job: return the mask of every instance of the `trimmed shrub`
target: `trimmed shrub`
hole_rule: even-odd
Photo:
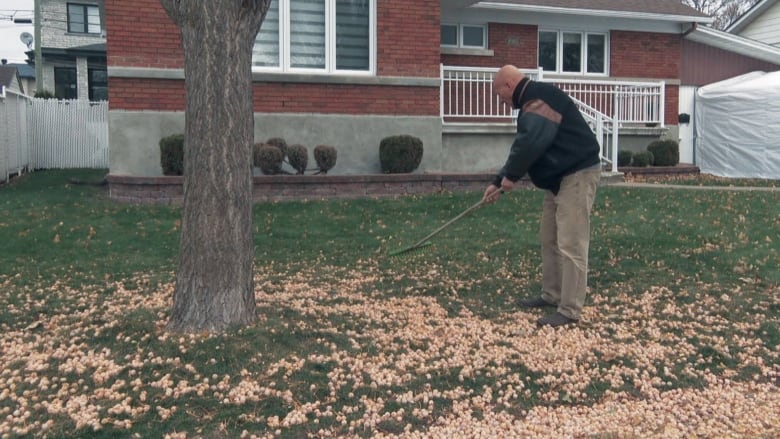
[[[288,145],[286,141],[283,138],[275,137],[267,140],[265,143],[271,145],[278,147],[282,152],[283,153],[283,157],[287,155],[287,151]]]
[[[183,175],[184,167],[184,147],[185,139],[184,134],[175,134],[161,138],[159,143],[160,151],[160,159],[163,175]]]
[[[673,140],[659,140],[651,143],[647,146],[647,150],[652,153],[653,157],[652,166],[674,166],[678,164],[679,160],[679,145],[677,141]]]
[[[618,166],[622,167],[629,166],[631,163],[633,156],[633,152],[628,150],[619,150],[618,153]]]
[[[306,147],[299,144],[289,145],[286,149],[289,164],[298,172],[296,173],[301,175],[305,173],[308,163],[308,151]]]
[[[314,149],[313,153],[314,155],[315,161],[319,170],[318,173],[325,174],[334,167],[337,159],[337,151],[333,146],[323,145],[317,145]]]
[[[653,162],[653,154],[649,151],[641,151],[633,154],[633,166],[640,167],[645,167],[651,165]]]
[[[253,150],[253,164],[261,170],[265,175],[273,175],[281,173],[281,169],[284,159],[284,154],[281,149],[277,146],[265,143],[255,143]]]
[[[391,174],[398,173],[409,173],[415,170],[421,162],[423,154],[423,144],[420,138],[409,135],[397,135],[384,138],[380,143],[380,163],[382,172]]]
[[[48,90],[44,89],[43,90],[34,92],[34,98],[51,99],[55,99],[56,97],[54,93]]]

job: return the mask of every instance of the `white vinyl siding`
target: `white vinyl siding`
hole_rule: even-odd
[[[780,47],[780,2],[777,2],[743,29],[738,35],[749,38],[768,44]]]

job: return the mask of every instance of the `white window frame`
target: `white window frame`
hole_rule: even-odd
[[[290,0],[279,0],[279,30],[280,34],[279,41],[279,66],[252,66],[252,71],[263,72],[297,73],[330,75],[335,74],[342,74],[364,76],[376,75],[376,48],[377,44],[376,7],[377,0],[369,0],[369,57],[367,70],[348,70],[336,68],[336,2],[332,0],[325,0],[325,68],[303,68],[291,66],[291,40],[289,35],[290,27]]]
[[[610,52],[610,41],[608,32],[577,31],[576,30],[540,28],[537,33],[537,35],[542,32],[557,33],[556,48],[556,71],[544,71],[547,73],[571,75],[595,76],[604,77],[609,76]],[[580,35],[580,71],[563,71],[563,34],[576,34]],[[604,37],[604,72],[587,72],[588,40],[589,35],[598,35]]]
[[[441,47],[450,48],[475,49],[487,49],[487,42],[488,38],[487,25],[481,24],[459,23],[441,23],[441,26],[452,26],[456,27],[456,31],[457,45],[441,44]],[[463,41],[463,34],[464,36],[463,27],[473,27],[482,29],[482,40],[483,44],[481,46],[465,45]]]

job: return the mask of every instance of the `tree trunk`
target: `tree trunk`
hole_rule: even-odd
[[[220,1],[184,0],[159,0],[181,31],[185,62],[186,107],[184,169],[184,199],[179,263],[171,317],[167,329],[176,332],[222,332],[229,328],[249,325],[257,320],[253,284],[252,170],[251,156],[254,128],[251,70],[251,57],[254,40],[271,0],[224,0]]]

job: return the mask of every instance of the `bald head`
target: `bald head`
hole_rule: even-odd
[[[505,65],[499,69],[494,78],[493,85],[494,92],[497,93],[502,102],[512,107],[512,97],[515,89],[525,76],[518,68],[512,65]]]

